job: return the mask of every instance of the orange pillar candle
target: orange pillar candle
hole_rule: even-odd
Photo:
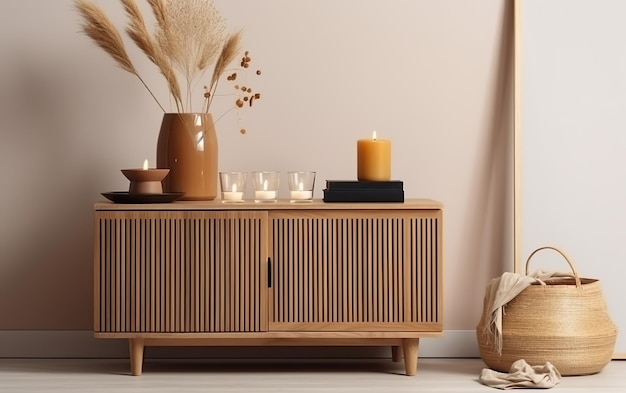
[[[383,139],[377,139],[376,131],[374,131],[371,139],[361,139],[357,141],[357,177],[359,181],[389,181],[391,178],[391,141]]]

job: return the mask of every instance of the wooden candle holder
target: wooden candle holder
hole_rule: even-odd
[[[123,169],[122,172],[130,181],[129,194],[159,194],[163,193],[162,181],[169,173],[170,169]]]

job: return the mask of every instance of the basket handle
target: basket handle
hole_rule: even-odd
[[[570,267],[574,275],[576,286],[580,288],[582,286],[580,278],[578,274],[577,270],[566,253],[562,250],[556,247],[550,246],[544,246],[537,249],[531,253],[526,262],[526,275],[530,274],[529,273],[529,266],[531,258],[538,252],[542,250],[549,249],[553,250],[557,252],[562,256],[563,256],[566,261]]]

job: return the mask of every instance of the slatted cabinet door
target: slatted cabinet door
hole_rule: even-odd
[[[258,332],[267,330],[267,212],[245,211],[95,211],[95,333]]]
[[[395,212],[370,210],[323,210],[304,212],[283,210],[270,212],[272,287],[270,291],[270,331],[442,331],[441,210],[400,210]]]

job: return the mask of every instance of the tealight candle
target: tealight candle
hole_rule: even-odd
[[[255,191],[255,199],[258,200],[272,200],[276,199],[276,192],[274,191]]]
[[[299,190],[301,191],[290,191],[290,196],[291,200],[308,200],[312,199],[312,191],[305,191]]]
[[[290,193],[290,202],[294,203],[299,202],[308,202],[312,201],[315,178],[315,172],[301,171],[296,172],[288,172],[288,181]]]
[[[168,169],[163,169],[149,168],[148,160],[146,159],[143,164],[143,169],[124,169],[120,171],[130,180],[129,194],[163,194],[162,181],[168,174],[170,170]]]
[[[276,201],[279,182],[279,172],[254,172],[254,176],[253,180],[255,193],[255,202],[274,202]]]
[[[357,177],[359,181],[389,181],[391,178],[391,141],[377,138],[375,130],[371,139],[362,139],[357,141]]]
[[[222,202],[226,203],[239,202],[243,202],[243,195],[244,193],[246,173],[244,172],[220,172],[220,183],[222,191]]]
[[[223,199],[226,200],[231,201],[235,201],[242,200],[243,198],[243,192],[241,192],[237,191],[236,183],[235,185],[234,183],[231,189],[233,190],[228,192],[223,192]]]
[[[263,183],[263,188],[264,189],[255,191],[255,198],[261,200],[271,199],[275,199],[276,197],[276,192],[272,190],[268,190],[268,183],[266,179]]]

